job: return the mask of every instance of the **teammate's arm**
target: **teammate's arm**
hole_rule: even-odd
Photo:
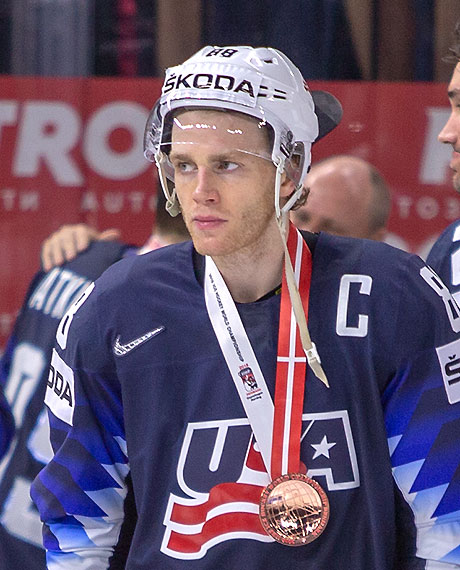
[[[115,240],[120,238],[120,230],[113,228],[100,232],[91,226],[83,224],[67,225],[61,226],[58,230],[45,239],[42,245],[41,258],[43,268],[46,272],[56,265],[61,265],[65,262],[74,259],[78,253],[86,249],[92,241],[99,240],[106,241]]]

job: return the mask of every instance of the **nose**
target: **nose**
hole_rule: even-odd
[[[193,193],[193,198],[196,202],[205,203],[216,202],[218,199],[218,194],[215,177],[212,171],[206,167],[201,167],[197,168],[196,183]]]
[[[447,144],[456,145],[460,135],[460,120],[452,111],[446,123],[440,132],[438,136],[438,141]]]

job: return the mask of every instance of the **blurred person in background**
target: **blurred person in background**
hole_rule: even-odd
[[[0,464],[0,568],[45,569],[45,559],[41,538],[41,527],[37,510],[30,500],[30,484],[35,476],[51,457],[47,416],[43,403],[48,375],[52,349],[58,324],[67,309],[108,266],[122,258],[129,248],[117,241],[96,241],[76,258],[47,272],[39,271],[32,280],[8,341],[0,364],[0,380],[15,415],[16,429],[14,438],[7,454]]]
[[[451,108],[449,118],[439,134],[438,139],[441,143],[450,145],[453,151],[450,166],[453,172],[453,188],[460,193],[460,19],[456,25],[454,34],[455,40],[450,49],[450,55],[444,59],[455,64],[447,90]],[[427,257],[427,263],[434,269],[451,291],[456,301],[460,303],[460,220],[456,220],[445,229],[434,244]]]
[[[374,166],[362,159],[354,156],[339,155],[327,158],[313,165],[306,178],[305,184],[309,191],[306,203],[291,213],[291,219],[298,228],[314,232],[323,231],[338,235],[383,241],[387,233],[387,225],[391,207],[391,194],[386,182]]]

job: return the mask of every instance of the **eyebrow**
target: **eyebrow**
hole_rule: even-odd
[[[237,156],[238,150],[229,150],[228,152],[218,153],[219,154],[214,154],[209,157],[210,161],[227,161]],[[190,160],[190,154],[177,152],[172,151],[169,156],[170,160],[174,160],[185,161]]]
[[[172,151],[169,155],[169,159],[171,160],[175,159],[180,161],[184,161],[189,158],[188,155],[187,155],[183,153],[179,153]]]

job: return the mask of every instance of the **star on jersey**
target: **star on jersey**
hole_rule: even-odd
[[[335,443],[329,443],[325,434],[324,436],[320,443],[318,444],[311,444],[311,445],[315,450],[315,452],[313,456],[313,460],[322,455],[327,458],[329,459],[330,458],[329,454],[329,450],[337,444]]]

